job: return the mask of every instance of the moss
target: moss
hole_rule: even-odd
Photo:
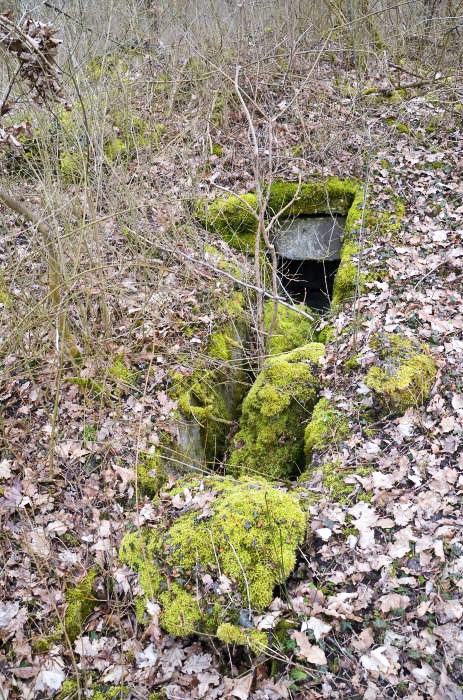
[[[69,589],[65,593],[66,609],[64,619],[64,627],[68,638],[72,642],[81,634],[86,620],[96,607],[97,601],[93,593],[93,586],[96,575],[96,569],[90,569],[86,576],[75,586]]]
[[[287,206],[284,217],[289,218],[305,215],[331,213],[347,214],[355,198],[358,187],[357,181],[350,179],[341,180],[334,177],[323,180],[314,180],[301,184],[283,181],[271,183],[268,195],[267,217],[274,215]],[[219,197],[207,205],[202,200],[196,205],[195,214],[198,220],[211,231],[225,240],[233,247],[250,253],[254,251],[257,222],[257,199],[254,193]]]
[[[61,633],[59,631],[45,636],[40,636],[34,637],[31,641],[31,648],[35,654],[47,654],[55,643],[59,642],[61,637]]]
[[[12,298],[11,297],[8,293],[7,291],[3,290],[0,287],[0,306],[4,306],[7,308],[11,308],[13,304]]]
[[[333,462],[322,465],[321,469],[323,476],[323,488],[330,493],[330,498],[339,503],[345,503],[351,500],[351,497],[358,487],[356,484],[347,483],[345,479],[350,476],[357,474],[361,476],[366,476],[370,474],[372,470],[370,466],[362,467],[357,467],[349,469],[341,469],[339,462]],[[356,500],[362,500],[359,495]]]
[[[267,338],[266,348],[268,355],[276,355],[290,351],[311,341],[315,340],[314,322],[308,319],[297,312],[282,305],[278,305],[276,320],[273,326],[271,338]],[[264,306],[264,317],[265,333],[269,333],[274,312],[274,301],[268,300]],[[314,316],[313,312],[301,303],[297,308]]]
[[[115,360],[113,365],[109,367],[108,372],[111,377],[118,382],[121,382],[128,385],[133,385],[135,382],[137,376],[136,372],[128,368],[125,363],[123,357],[119,356]]]
[[[324,352],[324,346],[319,343],[309,343],[285,355],[269,358],[243,402],[240,429],[233,439],[230,457],[226,466],[227,472],[236,475],[245,473],[262,474],[271,479],[290,478],[301,465],[303,461],[303,423],[307,418],[316,400],[318,382],[314,373],[317,364]]]
[[[162,626],[171,636],[187,636],[195,632],[198,628],[202,616],[199,603],[192,594],[188,593],[179,586],[174,584],[169,591],[160,594],[159,599],[162,606],[162,613],[160,620]]]
[[[325,325],[318,333],[318,341],[326,345],[334,340],[336,336],[336,331],[334,327],[330,325]]]
[[[358,241],[360,228],[365,221],[364,202],[363,191],[358,185],[352,203],[347,214],[343,242],[341,250],[341,260],[334,280],[332,300],[332,306],[335,310],[342,302],[352,298],[358,286],[361,288],[363,284],[364,278],[362,274],[358,275],[357,264],[352,261],[352,256],[360,252],[360,246]]]
[[[177,401],[177,440],[179,452],[194,463],[212,462],[223,454],[230,425],[238,418],[240,406],[248,386],[248,379],[243,364],[248,332],[248,326],[244,310],[245,298],[241,292],[237,292],[233,297],[222,305],[222,312],[228,320],[211,334],[206,352],[208,359],[189,376],[182,375],[178,372],[172,375],[174,385],[170,391],[171,398]]]
[[[370,501],[373,494],[369,492],[361,492],[357,495],[358,484],[347,483],[345,479],[350,476],[355,475],[366,476],[371,473],[372,468],[368,466],[364,467],[342,468],[339,461],[335,461],[323,464],[314,468],[309,468],[298,478],[298,483],[303,485],[313,480],[316,473],[321,473],[324,492],[329,494],[330,499],[338,503],[351,503],[354,493],[356,494],[355,501],[362,500]],[[319,501],[322,495],[321,493],[311,500],[314,502]],[[303,492],[300,498],[304,498]]]
[[[131,692],[130,688],[126,686],[113,686],[105,684],[95,684],[90,687],[93,694],[89,696],[92,700],[123,700],[124,698],[128,698]]]
[[[63,682],[60,692],[58,696],[58,700],[76,700],[78,696],[78,686],[76,681],[69,679]]]
[[[65,181],[70,182],[74,182],[79,180],[85,170],[85,164],[83,156],[80,152],[74,151],[64,151],[60,153],[59,160],[59,169]]]
[[[130,696],[132,690],[127,686],[116,686],[104,683],[93,683],[85,693],[85,697],[94,700],[122,700]],[[62,685],[58,696],[58,700],[77,700],[79,696],[77,682],[73,680],[65,680]]]
[[[92,395],[96,396],[100,396],[105,394],[105,388],[103,384],[91,378],[71,377],[64,377],[63,380],[64,382],[75,385],[84,390],[89,391]]]
[[[344,362],[344,366],[348,372],[356,369],[360,366],[359,359],[359,355],[354,355]]]
[[[188,493],[192,498],[189,507],[169,512],[164,505],[159,511],[159,521],[156,527],[129,533],[122,540],[120,552],[121,561],[139,573],[140,584],[146,599],[158,599],[162,608],[160,623],[169,634],[183,636],[196,632],[215,632],[222,623],[238,620],[242,609],[264,610],[271,602],[275,585],[284,582],[294,567],[296,548],[303,541],[306,527],[306,517],[296,497],[275,488],[264,480],[207,477],[203,479],[185,479],[169,491],[171,495]],[[225,575],[229,587],[222,592],[219,587],[222,582]],[[259,636],[253,636],[254,644]]]
[[[239,280],[243,280],[243,268],[238,264],[227,259],[222,251],[221,251],[216,247],[205,243],[204,249],[208,259],[212,259],[212,261],[219,270],[223,270]],[[231,315],[233,315],[234,310],[239,311],[233,299],[238,299],[235,295],[232,299],[230,310]],[[241,307],[241,314],[242,312],[243,305],[241,301],[238,306]],[[228,302],[224,302],[224,308],[226,311]]]
[[[268,647],[268,641],[267,634],[263,631],[255,630],[236,626],[229,623],[222,623],[217,630],[217,635],[220,640],[227,644],[232,644],[237,645],[248,646],[254,653],[258,654]]]
[[[321,398],[315,407],[311,419],[306,427],[304,435],[306,463],[310,465],[313,449],[321,450],[331,445],[335,445],[344,440],[349,431],[348,419],[341,412],[334,408],[326,398]]]
[[[364,383],[374,391],[386,409],[401,413],[405,412],[408,408],[422,405],[428,399],[437,371],[435,363],[429,352],[428,348],[417,340],[395,334],[390,333],[376,335],[370,343],[378,355],[378,364],[370,368]]]
[[[217,156],[220,157],[223,153],[223,148],[221,145],[217,144],[213,144],[212,147],[212,154]]]
[[[106,144],[104,150],[105,154],[109,161],[113,162],[121,159],[127,156],[128,152],[127,144],[122,139],[118,137],[114,137]]]
[[[155,498],[162,487],[168,481],[167,473],[160,454],[158,452],[152,453],[143,452],[139,456],[139,461],[137,467],[137,483],[138,489],[142,494]]]
[[[254,193],[235,196],[219,197],[207,206],[202,201],[196,208],[195,213],[200,222],[209,230],[222,238],[233,247],[249,252],[253,252],[257,225],[257,200]]]
[[[83,434],[82,436],[84,441],[93,442],[95,442],[97,437],[97,430],[95,426],[91,425],[85,425],[83,430]]]

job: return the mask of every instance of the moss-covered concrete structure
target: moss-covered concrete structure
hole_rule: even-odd
[[[280,181],[272,183],[269,187],[267,208],[265,214],[267,220],[287,207],[281,220],[317,214],[338,214],[346,217],[340,265],[335,279],[332,300],[334,306],[353,296],[357,286],[362,280],[358,278],[357,266],[351,257],[360,251],[359,232],[364,218],[363,205],[363,188],[357,180],[351,178],[341,179],[333,177],[322,179],[314,179],[301,184],[292,182]],[[248,253],[254,252],[257,227],[257,198],[254,192],[244,194],[218,197],[208,204],[201,200],[196,206],[195,213],[200,223],[210,231],[226,240],[231,246]]]
[[[271,299],[264,303],[264,321],[265,331],[267,335],[266,340],[266,350],[268,355],[276,355],[290,351],[307,343],[316,340],[315,323],[317,317],[309,308],[302,304],[296,306],[296,311],[278,303],[276,318],[272,327],[272,322],[274,314],[274,303]],[[312,321],[310,319],[298,312],[299,309],[306,314],[310,314],[315,321]]]
[[[244,295],[238,291],[223,307],[224,321],[214,329],[209,338],[205,358],[192,373],[186,375],[176,372],[172,374],[173,385],[170,391],[171,398],[177,401],[177,410],[175,414],[176,430],[176,439],[172,449],[178,452],[177,458],[186,459],[195,465],[213,464],[215,460],[223,455],[226,438],[234,421],[238,418],[242,400],[248,388],[249,384],[246,368],[246,348],[249,334]]]
[[[258,474],[270,479],[287,479],[295,475],[302,467],[304,459],[303,439],[305,422],[309,418],[317,397],[318,388],[317,365],[324,352],[324,346],[319,343],[309,343],[289,353],[269,358],[243,402],[240,429],[232,441],[231,453],[227,463],[227,472],[236,476],[244,474]]]
[[[240,628],[240,619],[244,614],[250,625],[252,611],[263,611],[271,602],[275,585],[284,582],[295,566],[297,545],[305,539],[306,517],[297,497],[283,491],[260,479],[207,477],[203,479],[191,478],[178,482],[167,495],[178,500],[173,508],[160,510],[160,524],[156,528],[137,530],[124,536],[120,549],[121,561],[138,572],[143,595],[138,604],[139,617],[143,618],[146,600],[153,599],[162,604],[161,625],[169,634],[183,636],[196,632],[216,633],[226,643],[247,644],[254,649],[265,646],[265,635]],[[185,505],[179,509],[183,498]]]

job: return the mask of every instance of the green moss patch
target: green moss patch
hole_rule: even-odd
[[[350,179],[343,180],[335,177],[322,180],[313,180],[300,184],[292,182],[275,182],[270,185],[266,217],[270,217],[287,207],[283,218],[291,218],[304,215],[336,213],[346,215],[355,199],[359,186],[356,180]],[[254,251],[255,239],[257,228],[257,198],[254,192],[245,194],[219,197],[207,205],[204,201],[199,202],[195,209],[195,215],[201,224],[236,248],[250,253]]]
[[[236,627],[242,611],[263,611],[271,602],[275,585],[284,582],[294,567],[296,548],[305,539],[306,517],[296,497],[274,487],[265,480],[208,477],[204,479],[191,478],[184,480],[163,497],[164,504],[169,494],[177,507],[160,512],[160,520],[156,527],[129,533],[122,540],[120,554],[122,562],[138,572],[144,599],[156,599],[162,606],[160,623],[169,634],[183,636],[197,632],[219,633],[220,638],[229,643],[248,644],[252,649],[265,642],[263,635],[252,635]],[[180,508],[183,498],[186,504]]]
[[[314,322],[313,322],[296,311],[279,304],[277,308],[277,313],[271,336],[267,338],[266,347],[268,355],[275,355],[287,352],[315,340]],[[274,301],[268,300],[264,305],[264,322],[266,334],[270,334],[274,312]],[[304,305],[302,304],[296,306],[303,311],[309,313],[315,317],[314,313]]]
[[[171,398],[177,401],[176,423],[177,427],[177,445],[179,453],[196,464],[211,463],[223,455],[227,436],[234,421],[238,418],[242,400],[249,386],[247,373],[245,369],[245,348],[249,331],[244,307],[245,303],[244,295],[240,292],[223,305],[224,316],[228,319],[210,335],[206,353],[208,359],[200,364],[189,377],[176,372],[173,376],[174,383],[170,393]]]
[[[348,421],[344,414],[336,409],[326,398],[322,398],[315,406],[311,419],[306,427],[304,437],[305,447],[306,463],[310,465],[313,450],[322,450],[330,446],[339,444],[347,435],[349,430]]]
[[[249,474],[259,474],[271,479],[291,478],[303,464],[304,424],[311,412],[317,398],[318,382],[316,375],[317,364],[324,352],[324,346],[319,343],[309,343],[286,354],[268,359],[254,384],[244,400],[239,430],[233,440],[231,452],[227,465],[227,472],[234,475]]]
[[[166,482],[168,478],[166,470],[161,456],[159,452],[151,453],[144,452],[139,454],[139,459],[137,467],[137,484],[139,492],[143,495],[149,496],[153,498],[156,497],[162,487]]]
[[[323,488],[324,493],[328,494],[330,500],[341,504],[346,503],[352,503],[352,498],[358,489],[358,484],[345,482],[347,478],[356,474],[362,476],[366,476],[371,473],[372,468],[368,466],[343,468],[338,460],[325,463],[313,469],[309,468],[298,478],[298,483],[303,484],[309,482],[314,478],[315,472],[321,472]],[[373,495],[368,492],[361,492],[354,500],[370,500]],[[319,500],[320,496],[316,499]]]
[[[377,353],[378,361],[376,365],[370,368],[364,383],[374,391],[380,401],[387,410],[399,413],[403,413],[409,408],[421,405],[427,401],[437,372],[435,363],[426,346],[415,339],[390,333],[376,335],[371,344]]]
[[[75,586],[68,589],[65,593],[66,609],[64,619],[64,626],[68,638],[72,642],[82,633],[86,619],[90,616],[96,606],[97,602],[93,591],[93,587],[96,576],[96,569],[90,569],[86,576]]]

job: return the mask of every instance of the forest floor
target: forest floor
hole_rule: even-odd
[[[188,125],[199,122],[194,98],[171,116],[161,149],[125,166],[140,209],[136,243],[128,245],[118,214],[108,210],[100,228],[106,244],[103,262],[97,242],[89,240],[89,258],[103,263],[86,269],[86,303],[94,337],[82,353],[80,376],[92,381],[74,383],[75,369],[60,358],[40,324],[46,314],[40,300],[47,296],[45,270],[31,248],[22,222],[1,209],[8,228],[0,240],[0,280],[9,286],[0,305],[3,380],[1,385],[0,534],[1,588],[0,617],[0,698],[50,698],[63,691],[64,679],[90,680],[103,694],[112,686],[126,686],[127,697],[144,698],[156,691],[170,700],[230,698],[257,700],[339,698],[391,698],[461,700],[463,677],[463,361],[463,139],[461,113],[448,105],[445,87],[395,100],[343,91],[338,85],[354,83],[352,74],[323,65],[277,127],[278,149],[287,156],[278,159],[276,176],[294,179],[318,175],[356,176],[367,183],[370,206],[395,217],[398,198],[405,207],[399,225],[382,239],[380,230],[359,261],[362,270],[380,270],[380,281],[369,282],[358,298],[330,318],[338,334],[328,346],[322,373],[323,394],[352,417],[350,437],[335,452],[341,470],[366,465],[370,473],[354,477],[358,492],[370,492],[371,499],[337,502],[322,484],[322,498],[311,509],[310,537],[283,597],[275,596],[269,630],[284,618],[297,624],[281,648],[257,658],[208,638],[171,638],[160,628],[155,614],[147,629],[138,624],[132,607],[138,580],[118,559],[118,545],[129,524],[150,523],[153,514],[149,499],[135,498],[135,466],[138,454],[156,445],[175,405],[168,395],[169,373],[174,367],[186,372],[204,350],[216,314],[214,306],[233,286],[207,263],[204,243],[212,243],[245,268],[245,258],[193,225],[187,207],[198,192],[213,193],[215,184],[240,192],[254,187],[246,124],[236,104],[219,125],[208,124],[212,143],[221,144],[220,152],[204,157],[201,137],[193,137]],[[399,416],[380,417],[369,435],[356,416],[374,401],[363,380],[372,358],[371,337],[376,330],[410,333],[428,345],[439,369],[429,403]],[[63,620],[67,589],[78,582],[95,566],[97,604],[74,643],[53,634]],[[291,98],[282,85],[264,96],[274,106]],[[17,180],[14,186],[34,205],[36,194],[30,184]],[[109,321],[100,304],[102,284],[112,295]],[[347,372],[343,366],[355,354],[359,362]],[[92,394],[96,381],[103,389]],[[19,270],[11,284],[11,269]],[[172,225],[178,233],[169,240]]]

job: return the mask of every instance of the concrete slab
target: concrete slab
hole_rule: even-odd
[[[283,258],[297,260],[339,260],[343,233],[346,217],[338,215],[322,216],[298,217],[288,222],[282,222],[281,227],[274,235],[273,240],[277,254]]]

